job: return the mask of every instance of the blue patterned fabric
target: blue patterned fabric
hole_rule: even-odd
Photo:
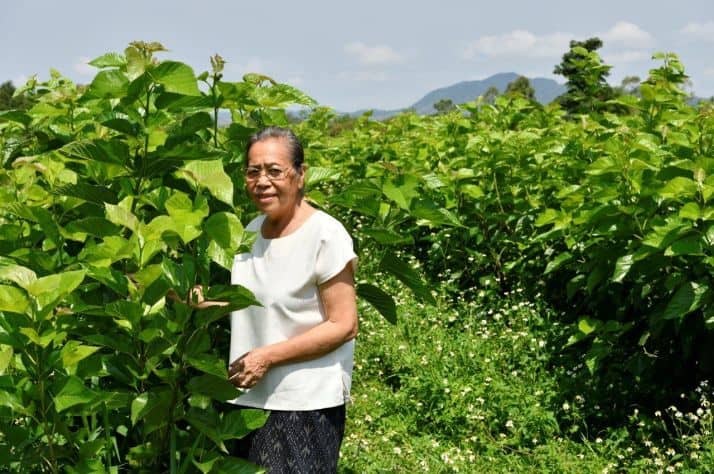
[[[268,474],[293,474],[336,473],[340,447],[344,433],[345,421],[345,406],[341,405],[336,407],[306,411],[271,411],[264,426],[238,441],[235,454],[267,469]]]

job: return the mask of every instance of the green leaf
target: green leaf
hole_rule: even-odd
[[[7,110],[5,111],[0,111],[0,124],[4,121],[9,122],[14,122],[19,123],[25,126],[29,125],[33,119],[25,113],[18,110]]]
[[[599,327],[601,326],[601,321],[592,318],[584,317],[578,321],[578,327],[579,331],[585,335],[589,335]]]
[[[235,214],[226,212],[220,212],[212,215],[204,222],[203,227],[205,234],[223,248],[229,250],[237,250],[243,239],[244,229],[239,219]]]
[[[210,397],[215,400],[226,401],[232,400],[236,398],[240,395],[240,391],[225,378],[209,374],[205,374],[200,376],[194,377],[188,382],[187,387],[188,391],[193,394],[205,395]]]
[[[167,425],[169,419],[169,412],[171,405],[172,391],[165,387],[156,387],[137,396],[131,403],[130,416],[133,427],[143,420],[144,430],[147,434]]]
[[[263,426],[267,420],[269,414],[266,410],[252,409],[242,409],[238,410],[231,410],[224,414],[221,430],[221,435],[223,439],[229,439],[242,438],[251,432]]]
[[[544,274],[548,274],[558,269],[565,263],[572,259],[573,255],[569,252],[563,252],[550,261],[548,263],[545,270]]]
[[[357,295],[362,298],[363,298],[373,306],[386,320],[392,324],[396,324],[397,318],[396,304],[391,296],[379,288],[373,285],[364,283],[357,286]]]
[[[122,54],[114,52],[110,52],[100,56],[92,60],[88,64],[98,68],[118,67],[119,68],[126,66],[126,58]]]
[[[77,197],[86,201],[101,204],[107,203],[116,204],[118,201],[116,194],[105,186],[97,186],[82,182],[75,184],[71,184],[53,189],[53,193],[57,195]]]
[[[628,255],[624,255],[618,258],[615,265],[615,269],[611,279],[614,282],[621,282],[624,278],[629,272],[634,262],[633,255],[629,253]]]
[[[127,93],[129,84],[129,80],[124,73],[116,69],[100,71],[95,77],[85,93],[84,97],[94,99],[108,99],[124,97]]]
[[[306,187],[311,187],[319,183],[327,181],[336,181],[343,175],[339,170],[331,168],[319,167],[309,167],[306,172],[305,183]]]
[[[704,255],[701,236],[697,235],[689,235],[672,243],[665,251],[664,256],[692,255]]]
[[[99,217],[88,217],[76,220],[69,223],[64,228],[69,232],[76,233],[76,232],[89,234],[98,237],[107,237],[113,235],[119,234],[121,229],[120,227],[108,221],[107,219]]]
[[[114,205],[107,203],[105,203],[106,216],[109,221],[114,224],[126,227],[134,232],[137,232],[139,225],[139,219],[123,204]]]
[[[678,218],[668,218],[663,225],[659,225],[653,226],[653,231],[647,234],[642,241],[642,244],[660,249],[663,249],[692,229],[691,223],[682,221]]]
[[[173,61],[164,61],[154,68],[147,71],[151,78],[156,82],[163,85],[165,90],[169,92],[190,96],[200,96],[200,92],[198,88],[197,81],[192,68],[185,64]]]
[[[37,279],[35,272],[23,266],[17,264],[12,260],[8,258],[0,256],[0,281],[11,281],[23,288],[27,288],[27,286]]]
[[[386,252],[380,263],[380,269],[393,275],[413,291],[418,298],[431,304],[435,304],[436,302],[430,290],[422,279],[418,272],[414,270],[411,266],[390,252]]]
[[[414,241],[412,235],[403,235],[391,230],[376,228],[363,228],[362,231],[367,235],[371,237],[381,244],[388,245],[408,245],[413,244]]]
[[[411,212],[414,217],[428,221],[428,225],[439,226],[445,225],[449,226],[464,227],[459,220],[453,213],[430,200],[421,199],[414,202],[412,207]]]
[[[249,306],[262,306],[260,302],[256,300],[254,295],[246,288],[239,285],[230,285],[224,286],[220,285],[216,285],[208,289],[204,294],[207,300],[228,302],[228,306],[214,306],[198,310],[197,320],[202,325],[206,325],[234,311],[245,308]]]
[[[0,376],[5,375],[6,372],[12,360],[14,354],[14,350],[12,346],[4,344],[0,344]]]
[[[205,373],[213,375],[227,380],[228,374],[225,360],[209,354],[201,354],[201,355],[185,358],[189,365]]]
[[[59,149],[59,152],[71,159],[75,159],[85,163],[87,165],[94,161],[119,165],[123,165],[129,160],[129,149],[127,144],[117,139],[109,140],[82,140],[71,142]]]
[[[18,203],[14,203],[6,207],[9,212],[24,219],[38,223],[45,235],[45,238],[55,244],[59,244],[61,240],[59,228],[52,213],[50,213],[47,209],[40,207],[31,207]]]
[[[232,207],[233,205],[233,184],[230,178],[225,172],[221,160],[206,161],[205,160],[187,162],[184,167],[178,170],[177,174],[191,183],[200,187],[205,188],[216,198]]]
[[[663,318],[668,320],[671,319],[681,320],[687,315],[701,307],[704,303],[710,299],[709,287],[705,284],[688,281],[681,285],[669,301],[663,313]]]
[[[402,186],[397,185],[391,181],[388,181],[383,184],[382,188],[382,192],[389,198],[396,203],[401,208],[405,210],[409,210],[411,200],[411,196],[409,196],[407,190]]]
[[[82,282],[86,274],[86,270],[77,270],[51,275],[37,279],[27,286],[27,290],[30,295],[36,298],[39,308],[43,308],[74,291]]]
[[[186,420],[201,433],[214,442],[217,447],[224,453],[228,454],[228,451],[225,446],[222,438],[219,432],[219,428],[220,420],[214,411],[195,409],[197,408],[192,408],[186,416]]]
[[[82,345],[80,341],[71,340],[64,345],[60,353],[62,361],[63,367],[66,368],[74,366],[79,362],[97,351],[101,347]]]
[[[476,185],[472,184],[467,184],[460,187],[461,192],[474,199],[482,198],[485,194],[482,188]]]
[[[60,412],[77,405],[91,403],[95,398],[97,394],[85,386],[81,379],[75,376],[70,376],[58,394],[54,398],[55,409]]]
[[[658,192],[659,195],[664,198],[675,199],[690,199],[696,197],[697,191],[697,183],[692,179],[681,177],[675,177],[664,185]]]
[[[87,276],[102,283],[106,286],[111,289],[119,295],[125,297],[129,295],[129,282],[126,276],[117,270],[109,267],[101,267],[87,266]]]
[[[211,474],[253,474],[263,472],[263,470],[258,466],[244,459],[230,456],[223,456],[212,465]]]

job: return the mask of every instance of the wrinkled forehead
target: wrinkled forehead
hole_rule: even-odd
[[[289,144],[283,138],[269,138],[256,142],[250,147],[246,166],[267,166],[271,165],[288,166],[293,165]]]

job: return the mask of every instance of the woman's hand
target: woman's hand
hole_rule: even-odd
[[[240,388],[249,388],[254,386],[265,374],[270,367],[270,360],[266,357],[260,347],[251,351],[243,355],[231,363],[229,367],[229,381],[234,385]]]
[[[227,306],[229,302],[208,300],[204,298],[202,285],[195,285],[190,289],[186,299],[184,300],[179,296],[173,288],[168,290],[167,295],[172,300],[186,304],[195,309],[202,309],[214,306]]]

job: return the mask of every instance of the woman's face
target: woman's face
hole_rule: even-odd
[[[298,172],[293,166],[290,156],[289,149],[285,141],[279,138],[271,138],[254,143],[250,148],[246,170],[246,189],[260,211],[267,215],[268,219],[275,220],[291,216],[299,202],[301,198],[301,192],[304,182],[304,173],[302,169]]]

